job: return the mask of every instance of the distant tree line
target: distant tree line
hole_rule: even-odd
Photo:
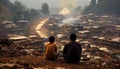
[[[84,12],[83,13],[83,14],[87,14],[92,13],[98,15],[115,15],[120,16],[120,0],[91,0],[91,2],[89,6],[85,8]]]
[[[1,23],[6,20],[11,20],[16,23],[17,21],[22,19],[26,20],[30,20],[41,17],[41,16],[45,15],[45,16],[50,14],[49,9],[49,5],[48,7],[47,3],[43,3],[40,8],[41,9],[31,9],[26,7],[21,3],[18,1],[14,1],[16,2],[12,3],[8,0],[0,0],[0,23]]]
[[[43,3],[41,9],[39,10],[35,9],[31,9],[27,8],[18,1],[15,1],[12,5],[11,3],[11,8],[10,8],[13,15],[13,21],[17,22],[15,21],[22,19],[29,20],[33,19],[37,17],[39,17],[43,14],[44,15],[48,15],[49,13],[49,5],[48,7],[47,3]]]
[[[26,20],[30,20],[36,17],[37,15],[38,17],[38,10],[33,9],[29,9],[27,8],[18,1],[15,1],[12,5],[11,3],[11,8],[10,9],[12,13],[13,17],[13,21],[17,22],[15,21],[19,20],[24,19]]]

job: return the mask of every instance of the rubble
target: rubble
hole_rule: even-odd
[[[44,58],[44,47],[46,42],[48,42],[47,38],[37,37],[37,35],[31,35],[27,36],[23,35],[22,34],[18,35],[14,38],[15,34],[8,34],[12,37],[9,38],[14,42],[9,46],[0,45],[0,68],[7,69],[49,69],[80,69],[78,68],[85,69],[119,69],[120,65],[120,54],[119,47],[120,49],[119,43],[120,45],[119,36],[119,27],[118,18],[106,16],[98,16],[92,15],[85,16],[87,15],[83,15],[79,18],[75,17],[79,20],[76,21],[73,21],[73,25],[69,25],[69,23],[65,24],[62,24],[62,26],[58,26],[57,21],[53,19],[52,20],[44,21],[47,22],[43,25],[42,26],[40,30],[38,28],[37,31],[42,31],[47,36],[54,35],[56,38],[56,42],[58,49],[59,56],[57,61],[49,61]],[[65,44],[69,42],[69,38],[68,34],[75,32],[78,36],[77,39],[77,42],[81,43],[82,47],[82,51],[81,60],[79,64],[73,64],[65,63],[65,62],[62,56],[62,52]],[[63,22],[60,20],[64,20],[61,17],[63,17],[64,16],[60,16],[59,22]],[[51,18],[57,17],[59,16],[54,16]]]

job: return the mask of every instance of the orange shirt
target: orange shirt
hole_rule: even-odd
[[[56,44],[52,43],[50,43],[46,45],[45,50],[45,54],[46,58],[50,59],[54,59],[56,57],[55,52],[56,54],[57,50]]]

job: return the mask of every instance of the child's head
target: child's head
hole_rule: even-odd
[[[52,35],[51,37],[50,35],[49,40],[50,43],[54,43],[55,39]]]

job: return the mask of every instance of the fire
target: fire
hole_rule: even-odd
[[[66,15],[70,14],[70,10],[67,8],[63,8],[60,12],[61,15]]]
[[[39,37],[48,38],[46,35],[44,35],[43,31],[40,31],[41,27],[43,26],[46,21],[48,21],[48,19],[46,19],[44,20],[39,22],[39,23],[35,29],[35,31],[41,36]]]

